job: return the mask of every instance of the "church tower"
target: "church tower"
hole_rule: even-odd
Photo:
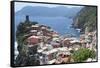
[[[26,18],[25,22],[31,22],[29,20],[29,16],[27,15],[26,14]]]

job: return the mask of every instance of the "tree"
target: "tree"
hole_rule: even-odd
[[[89,58],[93,58],[91,59],[95,58],[96,54],[95,51],[87,49],[88,48],[82,48],[74,52],[73,56],[72,54],[72,58],[73,58],[75,62],[83,62]]]

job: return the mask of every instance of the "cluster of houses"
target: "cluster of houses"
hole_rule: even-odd
[[[37,48],[37,52],[38,52],[40,56],[39,55],[40,63],[41,64],[47,64],[60,63],[65,62],[65,63],[70,62],[70,60],[69,56],[71,55],[70,50],[71,50],[70,45],[71,47],[70,43],[70,40],[72,40],[71,44],[72,43],[73,44],[76,42],[74,41],[73,40],[75,38],[69,38],[71,39],[68,38],[69,39],[66,38],[62,40],[57,32],[53,31],[52,29],[47,27],[47,26],[35,24],[36,25],[32,25],[31,28],[30,32],[32,35],[27,38],[27,44],[28,42],[27,46],[31,48],[31,47],[38,46]],[[63,61],[61,61],[61,57],[63,57]],[[77,42],[79,42],[78,40]],[[65,60],[66,57],[66,61]]]
[[[62,37],[55,31],[49,27],[44,25],[35,24],[30,27],[26,27],[30,30],[29,31],[30,36],[26,39],[27,45],[27,47],[31,48],[32,47],[37,46],[37,52],[39,56],[39,58],[38,58],[40,62],[41,65],[46,64],[54,64],[67,63],[74,62],[72,58],[71,60],[71,55],[73,51],[73,50],[77,50],[81,48],[88,48],[92,49],[91,48],[93,49],[93,45],[97,46],[96,45],[96,40],[97,42],[96,37],[96,32],[90,33],[89,33],[86,35],[82,35],[81,34],[80,39],[78,39],[74,37]]]

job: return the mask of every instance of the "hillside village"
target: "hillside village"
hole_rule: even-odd
[[[39,65],[52,64],[56,64],[67,63],[78,62],[76,61],[72,58],[72,57],[74,53],[80,49],[89,49],[91,52],[91,50],[95,52],[97,51],[96,46],[97,48],[97,42],[96,44],[97,40],[96,37],[97,33],[96,31],[92,32],[85,32],[85,34],[81,34],[79,39],[78,39],[75,37],[69,36],[65,37],[60,35],[50,27],[45,25],[37,24],[33,24],[33,25],[25,27],[27,30],[26,34],[23,35],[24,40],[23,41],[21,45],[18,45],[17,49],[18,49],[19,54],[17,55],[16,62],[15,64],[18,65],[22,65],[20,66],[27,65]],[[93,57],[89,57],[84,61],[83,62],[97,61],[96,60],[97,57],[93,58],[91,58]],[[31,21],[29,21],[29,16],[26,16],[26,21],[27,23]],[[17,40],[18,44],[20,44],[19,41],[18,42]]]

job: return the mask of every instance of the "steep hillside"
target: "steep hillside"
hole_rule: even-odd
[[[96,20],[97,16],[97,7],[93,6],[89,7],[90,6],[86,7],[85,7],[82,9],[81,10],[74,19],[74,20],[73,26],[76,28],[78,28],[82,30],[80,31],[84,33],[87,28],[88,33],[89,32],[96,30],[97,26],[97,21],[96,23],[97,18]]]

